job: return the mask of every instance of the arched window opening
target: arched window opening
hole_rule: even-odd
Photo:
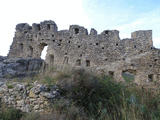
[[[47,24],[47,30],[50,30],[50,24]]]
[[[149,74],[148,77],[148,81],[146,82],[153,82],[153,74]]]
[[[19,47],[22,52],[23,50],[23,43],[19,44]]]
[[[29,46],[30,54],[29,56],[32,57],[33,55],[33,47],[31,46]]]
[[[90,65],[90,60],[86,60],[86,66],[89,67]]]
[[[77,28],[75,28],[75,34],[78,34],[79,33],[79,29]]]
[[[40,25],[39,23],[37,26],[37,27],[39,31],[41,30]]]
[[[46,43],[41,43],[39,47],[40,47],[40,51],[41,51],[40,55],[41,59],[44,59],[44,61],[47,53],[47,51],[48,47]]]

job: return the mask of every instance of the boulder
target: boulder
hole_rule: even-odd
[[[38,73],[41,69],[44,63],[44,60],[40,59],[30,58],[23,59],[25,58],[13,58],[8,59],[5,57],[0,56],[0,81],[2,81],[2,79],[7,78],[5,79],[17,78],[28,77],[33,76]]]

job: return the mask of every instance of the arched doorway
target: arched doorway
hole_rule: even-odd
[[[48,45],[46,43],[42,43],[39,45],[40,51],[40,55],[41,59],[44,59],[44,61],[47,53]]]

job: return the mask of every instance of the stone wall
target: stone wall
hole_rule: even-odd
[[[30,57],[33,58],[40,58],[42,52],[45,46],[48,46],[47,53],[45,61],[49,66],[58,65],[69,65],[73,67],[82,67],[86,69],[97,70],[97,72],[105,71],[105,74],[109,74],[112,73],[113,77],[118,80],[124,80],[121,74],[130,69],[132,69],[128,71],[134,71],[135,81],[150,81],[150,77],[151,78],[158,81],[160,78],[152,76],[159,76],[160,67],[159,66],[159,56],[160,50],[154,48],[152,40],[152,30],[136,31],[131,34],[131,38],[123,39],[121,40],[119,36],[119,31],[115,30],[105,30],[101,33],[99,35],[95,29],[91,29],[90,33],[88,33],[87,29],[81,26],[77,25],[71,25],[69,30],[64,30],[58,31],[58,27],[54,21],[44,21],[39,24],[35,24],[35,23],[31,26],[26,23],[21,23],[16,26],[16,31],[15,36],[8,55],[9,58],[15,58],[19,57],[26,58]],[[149,77],[143,77],[147,75]]]
[[[30,111],[39,112],[46,112],[51,110],[50,107],[51,103],[53,103],[55,99],[59,97],[59,94],[58,89],[56,86],[52,86],[50,89],[44,85],[40,84],[39,84],[36,82],[28,84],[29,83],[22,83],[16,82],[8,83],[0,82],[0,99],[2,103],[8,105],[6,106],[11,106],[15,108],[19,109],[25,112],[32,112]]]

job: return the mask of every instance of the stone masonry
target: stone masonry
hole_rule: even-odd
[[[99,35],[95,29],[91,29],[90,33],[88,33],[87,29],[81,26],[77,25],[71,25],[69,30],[64,30],[58,31],[58,27],[54,21],[45,21],[38,24],[33,23],[31,27],[28,23],[22,23],[17,25],[15,35],[7,58],[18,58],[16,57],[25,58],[29,57],[34,58],[40,58],[42,52],[45,46],[48,46],[47,53],[45,61],[49,66],[58,65],[62,66],[67,65],[74,67],[80,67],[108,75],[112,76],[114,78],[118,81],[123,81],[128,77],[133,78],[136,83],[146,83],[160,80],[160,50],[153,47],[152,36],[152,30],[136,31],[131,34],[131,38],[123,39],[121,40],[119,36],[119,31],[115,30],[105,30],[101,33]]]
[[[13,107],[21,110],[25,112],[33,112],[31,111],[38,112],[44,112],[51,111],[51,105],[58,97],[59,99],[60,94],[57,86],[47,87],[46,85],[40,84],[37,82],[31,83],[13,82],[8,83],[2,82],[0,82],[0,102],[8,106],[12,106]]]

